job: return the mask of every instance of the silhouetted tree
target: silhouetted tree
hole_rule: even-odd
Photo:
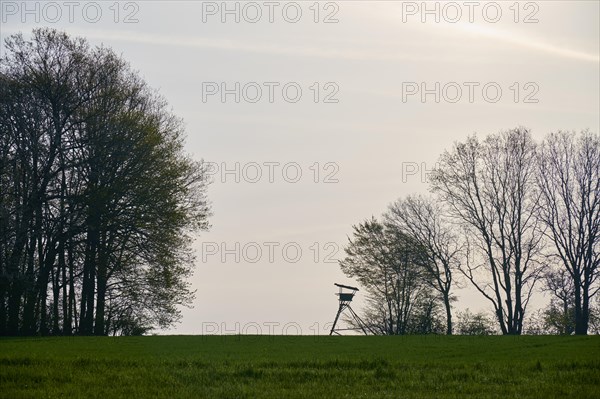
[[[354,231],[345,249],[346,258],[340,262],[341,269],[347,276],[356,278],[369,294],[369,305],[365,315],[365,320],[374,330],[387,335],[400,335],[410,333],[409,329],[418,299],[428,290],[423,280],[424,264],[428,259],[424,248],[415,240],[392,225],[387,225],[373,218],[352,227]]]
[[[520,128],[497,134],[490,135],[482,142],[472,135],[463,143],[456,143],[452,150],[444,152],[432,177],[432,187],[447,205],[453,217],[461,222],[472,245],[471,250],[475,263],[470,262],[460,269],[474,287],[492,304],[502,333],[507,334],[520,334],[526,308],[542,269],[539,257],[543,237],[537,217],[539,198],[535,183],[537,171],[535,145],[528,130]]]
[[[554,256],[559,259],[569,276],[563,274],[561,279],[572,291],[576,334],[588,334],[590,300],[598,291],[598,287],[594,288],[594,283],[598,280],[600,261],[600,136],[586,131],[577,136],[573,133],[561,132],[549,134],[540,147],[539,160],[538,186],[541,193],[542,205],[539,209],[539,216],[547,228],[544,230],[555,248]]]
[[[193,161],[184,152],[182,123],[167,110],[167,103],[141,80],[122,59],[106,48],[90,48],[87,42],[50,29],[37,29],[28,41],[19,34],[6,39],[7,55],[0,60],[0,265],[0,334],[89,334],[128,333],[157,326],[164,327],[178,319],[177,305],[190,303],[192,294],[185,279],[192,273],[193,259],[190,249],[191,233],[206,229],[209,210],[205,196],[206,176],[203,164]]]
[[[421,196],[411,195],[404,199],[400,199],[390,206],[385,216],[387,223],[393,224],[402,231],[411,236],[423,246],[428,260],[424,265],[424,281],[433,289],[438,292],[444,304],[446,316],[446,335],[452,335],[452,316],[451,303],[454,299],[451,293],[453,278],[453,272],[458,266],[460,259],[460,246],[450,224],[446,221],[442,207],[432,199]]]

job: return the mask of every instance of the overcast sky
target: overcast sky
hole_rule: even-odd
[[[341,273],[335,260],[341,258],[351,226],[373,215],[378,216],[397,198],[413,192],[427,193],[426,175],[442,151],[473,132],[483,135],[518,126],[530,127],[537,138],[557,129],[600,131],[599,1],[477,2],[428,2],[425,10],[421,2],[384,1],[288,2],[113,1],[81,2],[29,2],[1,0],[0,5],[0,37],[19,32],[27,34],[36,26],[54,27],[114,49],[132,64],[152,87],[159,89],[187,125],[187,150],[197,158],[213,163],[214,181],[208,193],[214,208],[210,231],[197,237],[197,268],[191,283],[197,291],[194,309],[184,309],[182,323],[168,333],[195,334],[210,332],[315,333],[317,326],[322,334],[337,310],[334,282],[355,284]],[[470,290],[460,290],[457,308],[487,309],[487,303]]]

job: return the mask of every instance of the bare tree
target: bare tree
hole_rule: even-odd
[[[472,252],[474,262],[468,262],[461,270],[474,287],[493,305],[502,334],[521,334],[524,314],[543,266],[538,260],[541,249],[541,236],[538,221],[536,217],[539,199],[535,189],[536,157],[534,142],[528,129],[518,128],[489,136],[483,141],[479,141],[476,136],[471,136],[463,143],[456,143],[452,151],[447,151],[441,156],[438,167],[432,174],[432,186],[449,208],[451,214],[462,224],[473,243]]]
[[[546,226],[546,234],[553,243],[555,250],[554,254],[568,272],[573,284],[575,315],[575,334],[588,334],[590,300],[599,290],[593,287],[598,278],[598,268],[600,261],[600,136],[584,130],[578,137],[574,133],[560,132],[548,135],[541,146],[539,153],[539,163],[538,184],[543,205],[539,208],[539,216]]]
[[[422,278],[423,266],[426,261],[425,249],[414,239],[393,226],[385,225],[373,217],[354,227],[353,239],[350,239],[345,251],[347,256],[340,263],[342,271],[350,277],[356,278],[369,294],[369,306],[365,313],[365,319],[372,329],[386,335],[402,335],[408,333],[416,305],[426,290]]]
[[[425,249],[428,260],[425,264],[425,281],[432,288],[439,293],[443,301],[446,313],[446,335],[452,335],[452,316],[451,303],[454,299],[451,294],[453,279],[453,272],[459,264],[460,248],[457,237],[452,230],[452,226],[444,219],[442,207],[432,199],[415,195],[411,195],[404,199],[400,199],[391,205],[386,215],[387,222],[396,225],[400,229],[414,237]]]

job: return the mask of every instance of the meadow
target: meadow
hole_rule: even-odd
[[[600,398],[600,337],[516,336],[418,336],[374,337],[351,336],[341,337],[281,336],[150,336],[146,337],[86,337],[0,338],[0,398],[26,398],[346,398]]]

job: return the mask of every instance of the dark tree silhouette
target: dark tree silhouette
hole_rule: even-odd
[[[415,329],[404,315],[414,313],[417,303],[423,320],[435,320],[428,316],[435,308],[434,296],[422,288],[424,284],[438,293],[446,309],[446,334],[452,333],[451,294],[453,271],[458,270],[492,305],[502,334],[521,334],[526,310],[538,281],[544,279],[544,290],[553,294],[550,306],[541,313],[545,320],[531,331],[586,334],[589,328],[597,332],[600,318],[590,302],[599,292],[600,249],[600,136],[585,130],[580,134],[561,132],[549,134],[539,146],[526,128],[517,128],[479,139],[474,135],[443,153],[431,179],[431,189],[437,196],[433,199],[412,195],[400,199],[390,206],[382,222],[372,219],[357,225],[346,249],[347,258],[339,263],[346,274],[357,279],[372,294],[366,316],[384,334],[429,331],[429,327]],[[465,313],[458,333],[471,330]],[[473,320],[480,324],[482,318],[478,315]]]
[[[417,306],[426,307],[432,304],[427,298],[429,288],[424,280],[424,265],[428,260],[425,248],[415,239],[394,226],[385,224],[373,218],[353,227],[354,231],[345,249],[346,257],[340,263],[341,269],[347,276],[356,278],[369,294],[369,304],[364,317],[373,330],[385,335],[402,335],[414,332],[414,324],[423,320],[415,321]],[[427,330],[428,327],[420,326],[419,330]],[[433,320],[430,314],[426,317],[429,321]]]
[[[473,285],[493,306],[502,334],[521,334],[523,318],[535,285],[543,268],[540,262],[540,254],[543,235],[540,231],[540,223],[536,217],[539,205],[539,196],[536,192],[535,180],[537,171],[535,145],[528,130],[519,128],[498,134],[490,135],[482,142],[472,135],[465,143],[457,143],[451,151],[447,151],[440,157],[439,166],[432,175],[432,186],[449,208],[451,213],[466,229],[469,241],[473,243],[471,254],[475,255],[475,263],[470,262],[460,269]]]
[[[444,215],[444,211],[440,204],[431,199],[422,196],[410,195],[404,199],[400,199],[390,206],[386,216],[387,223],[393,224],[416,240],[426,249],[425,253],[429,260],[424,264],[425,282],[441,296],[446,313],[446,335],[452,335],[452,315],[451,304],[454,299],[451,293],[453,282],[453,273],[460,263],[461,249],[457,236],[453,231],[453,226],[449,224]]]
[[[192,296],[185,278],[192,273],[193,259],[190,249],[191,234],[206,229],[209,210],[205,194],[207,180],[203,164],[190,159],[183,151],[184,134],[181,121],[167,111],[167,103],[146,85],[126,63],[107,48],[92,48],[82,39],[74,39],[53,29],[34,30],[30,41],[17,34],[6,40],[7,53],[0,63],[0,334],[97,334],[142,332],[154,327],[165,327],[178,319],[178,305],[189,303]]]
[[[589,319],[590,300],[599,290],[592,288],[599,276],[600,257],[600,136],[586,131],[577,136],[573,133],[561,132],[549,134],[540,147],[539,160],[538,187],[541,193],[542,205],[539,212],[540,218],[547,227],[546,234],[554,247],[554,254],[568,273],[571,281],[565,283],[572,284],[573,301],[575,312],[575,334],[587,334]]]

